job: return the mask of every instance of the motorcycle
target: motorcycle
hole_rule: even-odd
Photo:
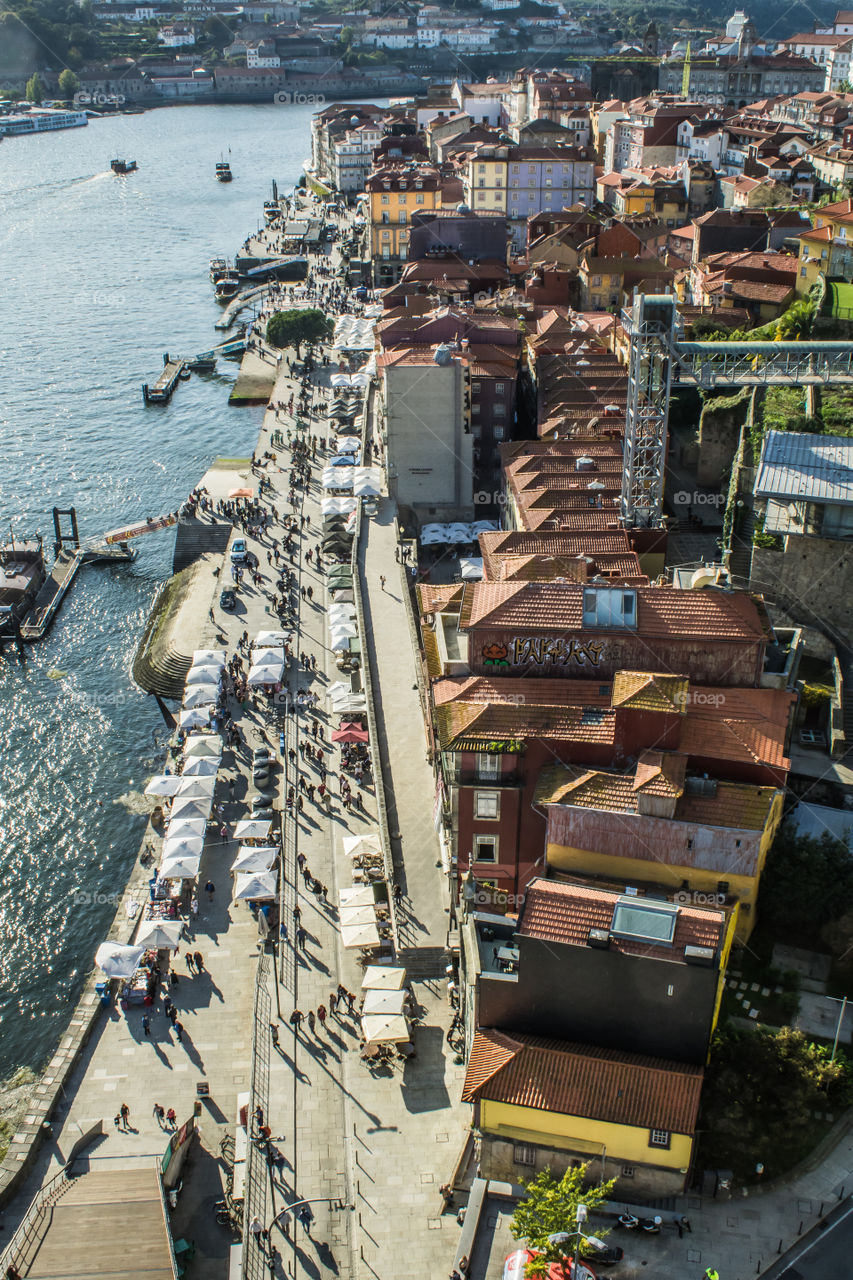
[[[662,1219],[659,1215],[652,1218],[640,1218],[630,1213],[620,1214],[617,1220],[617,1226],[626,1230],[640,1230],[649,1234],[657,1234],[661,1232]]]

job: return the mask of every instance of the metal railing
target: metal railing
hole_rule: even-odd
[[[853,384],[853,342],[675,342],[671,345],[664,340],[664,344],[673,362],[672,376],[674,385],[689,385],[708,390],[718,387],[762,385]]]
[[[65,1190],[70,1180],[67,1170],[67,1166],[63,1166],[41,1189],[31,1203],[18,1227],[0,1256],[0,1272],[5,1276],[7,1270],[10,1266],[21,1272],[26,1269],[30,1261],[28,1254],[30,1246],[35,1243],[40,1243],[46,1212]]]
[[[177,1279],[179,1273],[177,1260],[175,1255],[164,1182],[162,1176],[160,1158],[155,1158],[154,1162],[155,1174],[160,1194],[161,1207],[163,1213],[164,1227],[167,1239],[173,1276]]]
[[[243,1243],[241,1273],[242,1280],[267,1280],[267,1261],[262,1242],[247,1226],[256,1215],[261,1222],[266,1222],[267,1196],[267,1169],[265,1155],[254,1140],[252,1132],[256,1108],[261,1106],[265,1118],[268,1111],[269,1093],[270,1033],[269,956],[263,952],[259,958],[256,974],[253,1010],[252,1065],[247,1126],[249,1137],[247,1146],[243,1222]]]

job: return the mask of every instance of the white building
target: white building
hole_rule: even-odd
[[[621,172],[628,165],[632,143],[633,123],[630,119],[615,119],[607,130],[604,152],[604,167],[606,173]]]
[[[332,144],[331,176],[334,187],[345,193],[357,193],[363,191],[366,179],[373,166],[373,152],[379,145],[384,135],[382,129],[373,125],[363,124],[347,132]]]
[[[158,40],[167,47],[175,48],[194,45],[196,41],[195,29],[192,24],[174,23],[160,28],[158,32]]]
[[[680,123],[677,133],[676,163],[687,160],[707,162],[711,164],[715,170],[722,167],[723,159],[729,146],[729,136],[723,126],[712,122],[685,120]]]
[[[256,45],[247,47],[247,68],[280,68],[281,60],[275,51],[275,47],[272,43],[261,42]]]

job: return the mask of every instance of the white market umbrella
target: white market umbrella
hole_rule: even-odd
[[[204,664],[192,667],[186,678],[185,686],[205,684],[212,684],[217,686],[222,672],[222,668],[213,664]]]
[[[206,822],[210,815],[212,804],[212,797],[201,798],[179,797],[173,801],[170,815],[171,819],[181,818],[193,820],[202,819]]]
[[[351,380],[349,374],[338,373],[331,376],[330,383],[331,387],[347,387],[351,385]]]
[[[382,482],[380,469],[371,467],[355,467],[353,481],[353,491],[356,496],[379,496],[381,492]]]
[[[144,947],[133,945],[127,945],[110,942],[104,942],[98,947],[95,957],[95,962],[108,978],[131,978],[136,971],[144,953]]]
[[[349,468],[337,468],[329,467],[323,471],[321,478],[321,486],[328,490],[341,490],[352,489],[354,485],[354,478]]]
[[[159,775],[152,778],[149,782],[144,791],[144,795],[150,795],[166,797],[175,795],[180,785],[181,778],[177,775]]]
[[[339,913],[341,928],[353,928],[377,923],[375,907],[372,903],[370,906],[355,906],[341,907]]]
[[[282,631],[261,631],[256,637],[254,643],[255,647],[264,648],[282,648],[285,643],[289,641],[290,637],[289,633]]]
[[[183,922],[179,920],[166,920],[152,919],[143,922],[138,931],[136,939],[136,944],[147,949],[170,950],[178,946],[183,929]]]
[[[164,841],[161,852],[161,859],[166,860],[174,857],[195,856],[201,856],[204,844],[204,837],[200,835],[174,836],[169,835]]]
[[[333,702],[348,696],[352,693],[351,686],[340,681],[335,681],[326,691],[328,699]]]
[[[252,665],[282,664],[284,664],[283,648],[279,647],[265,647],[261,648],[257,647],[252,651]]]
[[[210,709],[209,706],[202,709],[198,707],[181,710],[179,717],[179,728],[184,729],[190,729],[208,725],[210,721]]]
[[[165,840],[178,839],[190,836],[197,836],[204,838],[207,823],[205,819],[198,818],[194,819],[179,818],[171,820],[167,828]]]
[[[252,819],[244,819],[237,822],[233,831],[233,838],[238,840],[264,838],[268,838],[273,821],[269,819],[260,820]]]
[[[356,623],[352,620],[339,620],[330,625],[330,636],[342,638],[355,638],[358,634],[358,629]]]
[[[340,439],[336,442],[339,454],[358,454],[360,451],[360,442],[358,438],[353,436]]]
[[[370,375],[364,372],[359,372],[351,375],[350,382],[353,387],[365,388],[369,386],[371,381]],[[370,326],[371,330],[374,326]]]
[[[200,857],[184,856],[186,857],[174,857],[163,861],[159,869],[159,876],[163,879],[190,880],[196,879],[199,873]]]
[[[222,746],[221,739],[214,735],[195,735],[188,737],[184,745],[183,753],[185,757],[206,757],[219,759],[222,754]]]
[[[361,1020],[363,1035],[366,1042],[373,1043],[395,1043],[408,1042],[410,1038],[410,1031],[405,1018],[401,1014],[365,1015]]]
[[[232,873],[245,872],[265,872],[269,870],[277,857],[279,851],[277,846],[260,847],[241,846],[231,866]]]
[[[339,496],[327,495],[322,498],[321,503],[321,511],[322,515],[348,514],[354,511],[357,505],[355,499],[350,496]]]
[[[233,897],[237,900],[267,900],[274,899],[277,895],[277,876],[274,872],[258,873],[244,872],[237,875]]]
[[[284,671],[284,663],[281,661],[277,663],[270,662],[263,664],[257,664],[252,666],[247,677],[247,684],[254,686],[257,685],[276,684],[280,682]]]
[[[200,650],[193,653],[193,666],[206,665],[213,665],[224,668],[226,664],[226,655],[224,651]]]
[[[477,581],[482,580],[484,567],[483,557],[460,557],[460,563],[461,577],[463,581]]]
[[[366,906],[375,907],[376,903],[372,887],[368,885],[357,885],[341,889],[339,895],[339,903],[341,908],[349,909]]]
[[[370,965],[365,970],[361,986],[366,990],[398,990],[402,988],[406,979],[406,969],[399,966]]]
[[[378,946],[381,942],[376,924],[368,924],[356,926],[341,926],[341,942],[345,949],[367,948]]]
[[[189,709],[216,704],[219,697],[219,688],[215,685],[206,684],[186,686],[183,702],[184,709]]]
[[[181,776],[182,778],[215,776],[219,767],[219,758],[207,756],[190,757],[184,765]]]
[[[403,1014],[406,994],[402,989],[390,990],[382,990],[370,989],[365,996],[362,1011],[362,1016]]]
[[[347,836],[342,839],[342,848],[345,856],[353,858],[360,855],[382,853],[380,833],[374,830],[351,836]]]
[[[217,782],[216,775],[181,776],[181,784],[174,798],[179,799],[189,798],[196,799],[202,799],[213,796]]]

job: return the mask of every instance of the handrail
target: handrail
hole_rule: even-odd
[[[161,1161],[155,1157],[154,1164],[160,1195],[161,1206],[164,1219],[164,1226],[168,1243],[173,1276],[177,1280],[178,1274],[178,1267],[171,1230],[166,1199],[166,1193],[161,1170]]]
[[[64,1165],[37,1193],[9,1242],[0,1256],[0,1270],[4,1276],[8,1266],[14,1266],[19,1272],[24,1263],[25,1251],[31,1241],[32,1235],[30,1228],[35,1226],[35,1217],[52,1202],[60,1188],[69,1181],[68,1166]]]

